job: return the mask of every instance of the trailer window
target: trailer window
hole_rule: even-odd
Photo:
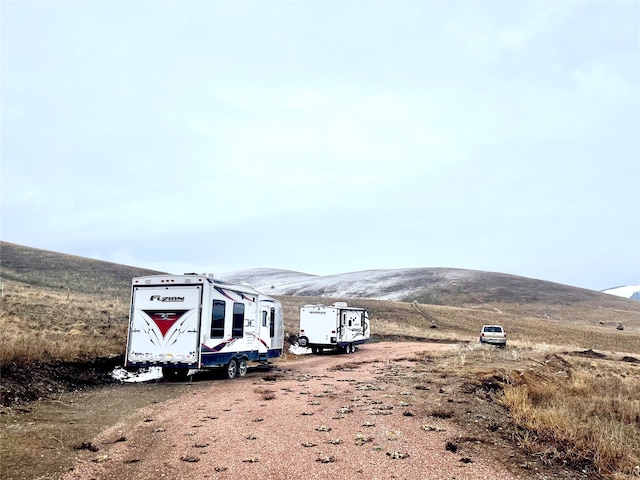
[[[234,303],[233,310],[232,335],[233,338],[242,338],[244,329],[244,315],[245,305],[242,303]]]
[[[265,327],[267,326],[267,313],[266,311],[262,311],[262,326]]]
[[[272,338],[274,337],[275,329],[275,309],[273,308],[271,308],[270,313],[270,337]]]
[[[212,316],[210,338],[223,338],[224,334],[225,308],[227,302],[219,300],[214,300],[213,303]]]

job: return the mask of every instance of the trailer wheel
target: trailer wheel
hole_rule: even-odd
[[[238,371],[237,373],[239,377],[244,377],[246,374],[248,370],[248,365],[246,360],[245,359],[241,359],[238,364]]]
[[[318,352],[318,348],[316,347],[311,347],[312,354],[317,354]]]
[[[236,359],[232,359],[227,366],[225,371],[227,379],[233,379],[237,376],[238,372],[238,363]]]
[[[347,347],[347,354],[351,354],[355,352],[355,349],[353,344],[348,344]]]

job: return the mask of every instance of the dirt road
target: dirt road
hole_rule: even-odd
[[[416,365],[424,352],[448,348],[442,345],[422,343],[370,343],[351,355],[335,354],[292,356],[277,362],[277,368],[267,372],[250,372],[245,378],[219,381],[183,397],[139,411],[135,418],[104,431],[85,450],[74,469],[62,477],[67,480],[90,479],[196,479],[232,479],[256,477],[267,479],[303,478],[310,479],[342,478],[387,479],[519,479],[488,458],[477,456],[470,458],[456,449],[454,440],[464,435],[452,422],[426,415],[429,409],[421,395],[430,387],[408,386],[401,381]]]

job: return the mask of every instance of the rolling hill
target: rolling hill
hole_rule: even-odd
[[[220,275],[219,279],[233,283],[246,283],[266,293],[273,295],[324,297],[336,298],[365,298],[450,306],[469,306],[496,303],[507,303],[563,306],[592,303],[595,307],[627,305],[630,309],[634,306],[604,293],[557,283],[501,273],[449,268],[412,268],[408,269],[371,270],[324,276],[319,276],[298,272],[274,269],[251,269]]]
[[[131,277],[156,274],[161,272],[97,260],[19,245],[2,241],[0,245],[0,275],[3,280],[9,280],[33,286],[83,293],[117,294],[125,296],[130,294]]]
[[[415,268],[384,270],[380,269],[321,276],[287,270],[258,268],[218,275],[220,280],[239,284],[246,283],[267,294],[279,296],[296,296],[350,299],[373,299],[459,307],[493,307],[508,304],[547,310],[578,305],[582,307],[597,309],[610,309],[640,313],[640,304],[632,300],[604,293],[536,279],[501,273],[449,268]],[[0,274],[2,279],[54,290],[103,295],[116,295],[123,299],[129,297],[131,277],[157,274],[161,272],[23,246],[3,241],[0,245]]]

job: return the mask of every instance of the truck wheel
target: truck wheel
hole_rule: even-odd
[[[173,382],[178,382],[186,380],[188,372],[188,369],[181,369],[175,368],[163,367],[162,370],[163,377],[168,381]]]
[[[238,371],[237,373],[239,377],[244,377],[246,374],[248,370],[248,365],[246,360],[245,359],[241,359],[238,364]]]
[[[238,362],[234,359],[232,359],[229,363],[226,368],[225,374],[228,379],[233,379],[237,376],[238,372]]]
[[[302,337],[298,337],[298,345],[302,347],[306,347],[308,344],[308,338],[304,336],[300,336]]]

